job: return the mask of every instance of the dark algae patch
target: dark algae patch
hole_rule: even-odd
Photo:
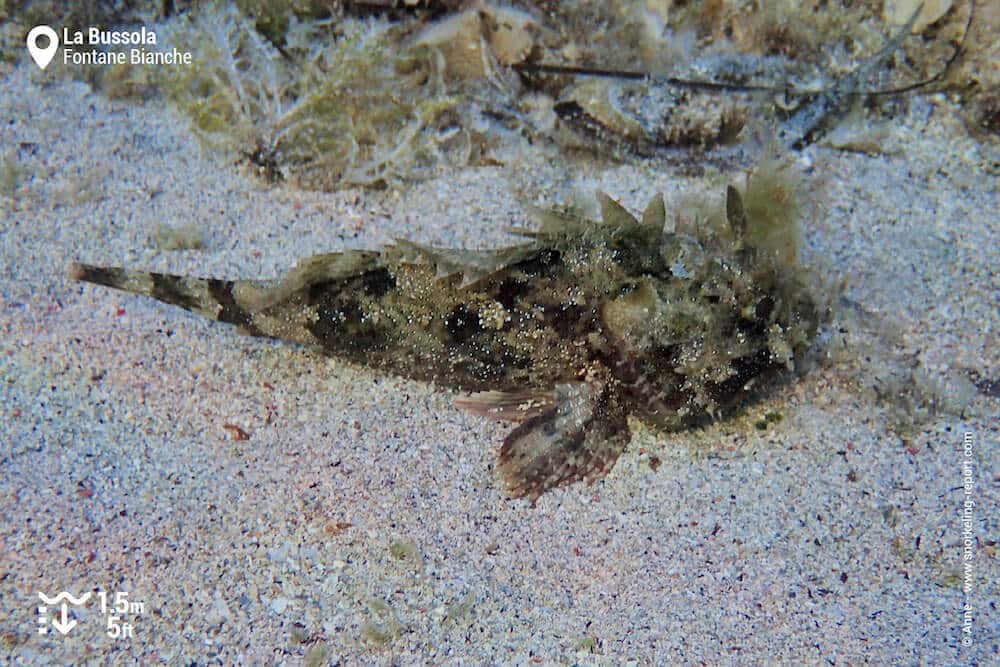
[[[608,473],[630,441],[629,416],[668,432],[722,417],[754,394],[757,387],[792,370],[813,341],[822,315],[797,263],[797,179],[773,160],[749,176],[743,189],[731,186],[718,201],[705,203],[697,213],[670,214],[659,196],[637,218],[608,196],[600,195],[601,221],[589,220],[574,211],[543,211],[538,229],[518,231],[529,240],[517,246],[487,251],[447,250],[401,241],[378,252],[349,251],[306,258],[279,281],[225,281],[84,266],[74,267],[74,277],[153,297],[241,328],[247,333],[310,344],[328,354],[379,370],[472,393],[455,403],[478,414],[517,424],[500,449],[499,471],[512,495],[535,500],[548,489],[581,480],[592,481]]]

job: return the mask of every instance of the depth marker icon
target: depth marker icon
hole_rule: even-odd
[[[47,634],[49,624],[64,636],[77,625],[77,621],[69,617],[69,605],[80,606],[85,604],[91,596],[91,592],[87,592],[76,598],[66,591],[60,592],[56,597],[52,598],[39,591],[37,596],[45,604],[38,607],[39,634]],[[46,605],[59,605],[59,615],[50,620],[47,615],[48,609]]]

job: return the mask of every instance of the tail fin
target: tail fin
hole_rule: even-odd
[[[252,335],[266,335],[255,325],[251,311],[238,303],[233,292],[237,282],[217,279],[208,279],[132,270],[115,267],[102,267],[76,263],[71,266],[70,276],[75,279],[154,298],[158,300],[213,319],[239,326]]]

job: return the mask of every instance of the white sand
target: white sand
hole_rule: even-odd
[[[526,223],[500,169],[473,169],[416,186],[403,194],[356,191],[322,194],[267,187],[201,150],[184,122],[156,103],[144,107],[108,101],[77,82],[40,87],[24,63],[0,84],[0,145],[26,172],[14,198],[2,196],[0,503],[0,659],[11,663],[140,661],[144,664],[297,663],[308,653],[344,663],[752,663],[995,663],[999,658],[997,515],[1000,481],[997,400],[977,394],[962,418],[943,414],[905,442],[891,430],[887,408],[858,393],[838,367],[816,369],[737,419],[698,432],[665,436],[641,430],[609,477],[590,488],[578,485],[545,495],[535,507],[506,499],[492,471],[505,427],[456,411],[446,390],[371,373],[289,345],[251,339],[163,304],[69,281],[64,272],[72,260],[226,277],[273,277],[309,253],[378,245],[396,236],[453,245],[500,245],[507,225]],[[968,368],[998,378],[1000,228],[995,177],[983,168],[991,157],[962,128],[950,103],[918,100],[899,131],[905,153],[874,158],[813,147],[805,155],[829,190],[826,214],[806,222],[809,257],[822,256],[851,279],[846,295],[885,319],[932,370]],[[134,638],[110,640],[95,600],[76,613],[79,625],[66,636],[37,634],[37,593],[126,590],[145,612],[129,616]],[[657,189],[671,196],[696,184],[653,169],[595,168],[578,173],[579,189],[602,188],[636,209]],[[964,431],[973,433],[976,469],[971,646],[962,648],[961,446]],[[157,251],[148,239],[159,224],[198,223],[207,234],[204,251]],[[751,424],[771,410],[785,418],[762,433]],[[233,441],[227,423],[246,430],[250,440]]]

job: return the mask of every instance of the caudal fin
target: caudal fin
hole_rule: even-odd
[[[199,278],[133,270],[116,267],[102,267],[74,262],[70,270],[70,278],[153,298],[217,320],[239,326],[252,335],[265,335],[254,323],[252,313],[246,308],[238,303],[233,293],[235,281]]]

